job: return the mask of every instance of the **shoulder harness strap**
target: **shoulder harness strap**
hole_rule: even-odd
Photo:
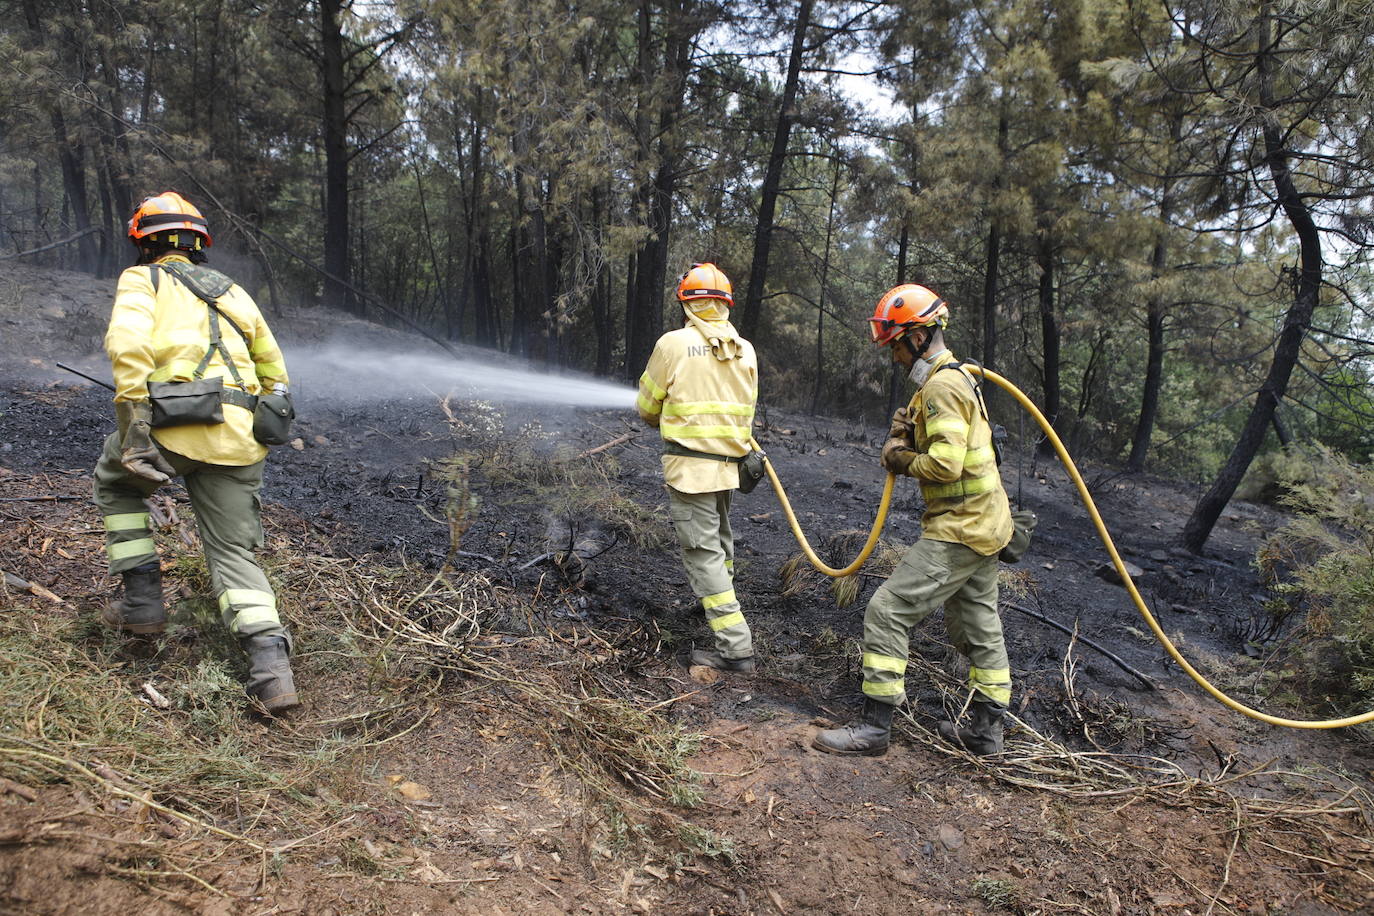
[[[252,350],[252,343],[246,331],[219,308],[216,300],[233,287],[233,281],[220,272],[175,261],[151,265],[155,295],[158,287],[157,279],[160,269],[165,270],[201,300],[209,310],[210,345],[194,372],[194,377],[200,379],[213,356],[218,351],[237,386],[247,392],[247,388],[221,336],[219,318],[223,318],[238,332],[250,354]]]
[[[991,441],[997,466],[1002,464],[1002,454],[1000,441],[1006,438],[1006,431],[1002,426],[992,424],[986,406],[980,382],[965,367],[970,364],[975,365],[980,365],[972,360],[956,360],[941,366],[938,371],[946,369],[953,369],[962,370],[960,374],[966,379],[973,391],[980,414],[989,427],[991,434]]]

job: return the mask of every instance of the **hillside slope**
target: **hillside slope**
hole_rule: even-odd
[[[1152,691],[1104,657],[1010,605],[1004,611],[1017,687],[1008,754],[980,762],[942,745],[930,732],[946,706],[962,703],[959,666],[934,619],[913,637],[912,707],[887,758],[831,759],[808,748],[815,728],[844,719],[859,704],[856,642],[864,603],[895,554],[891,548],[858,581],[858,600],[840,609],[820,576],[783,570],[796,545],[765,487],[735,502],[739,591],[759,642],[762,674],[700,683],[681,665],[691,641],[705,636],[666,522],[655,441],[626,409],[569,408],[556,402],[573,381],[531,371],[529,400],[506,402],[461,393],[511,364],[496,357],[455,370],[453,396],[413,370],[435,345],[399,332],[310,310],[272,317],[299,391],[298,441],[271,454],[265,491],[266,563],[299,641],[298,672],[307,708],[287,724],[254,720],[237,690],[242,664],[215,622],[184,491],[167,487],[154,500],[175,625],[157,642],[117,639],[94,622],[109,588],[88,474],[112,421],[106,392],[51,367],[55,358],[107,378],[99,348],[112,284],[12,266],[0,275],[0,333],[16,359],[0,366],[0,660],[0,909],[28,913],[605,913],[1330,913],[1374,908],[1369,739],[1355,732],[1296,733],[1252,723],[1211,702],[1161,656],[1120,589],[1094,574],[1105,556],[1062,471],[1024,456],[1005,465],[1008,488],[1042,517],[1030,555],[1007,573],[1006,601],[1079,629],[1156,684]],[[1260,536],[1281,520],[1263,505],[1233,505],[1202,559],[1172,547],[1194,495],[1171,481],[1095,474],[1097,500],[1153,604],[1194,662],[1248,700],[1280,712],[1273,673],[1241,652],[1264,595],[1250,565]],[[769,411],[758,431],[813,538],[833,561],[848,560],[878,501],[877,428]],[[887,548],[917,537],[920,499],[907,481],[889,522]],[[386,372],[360,358],[375,350],[411,355]],[[360,363],[315,356],[354,348]]]

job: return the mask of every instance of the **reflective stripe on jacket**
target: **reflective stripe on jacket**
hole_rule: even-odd
[[[120,276],[105,341],[116,387],[115,401],[146,400],[149,381],[186,381],[192,379],[194,371],[210,345],[208,307],[168,271],[161,271],[155,292],[148,264],[127,268]],[[248,342],[221,317],[220,335],[250,395],[289,381],[282,353],[253,299],[237,284],[217,301],[222,314],[245,332]],[[195,460],[221,465],[246,466],[263,459],[267,450],[252,437],[252,413],[240,406],[224,404],[224,424],[194,424],[153,430],[154,438],[165,448]],[[219,352],[213,354],[203,376],[223,378],[227,387],[235,384]],[[159,261],[185,259],[174,254]]]
[[[960,543],[985,556],[998,553],[1010,540],[1012,527],[1009,504],[995,459],[990,425],[983,417],[970,375],[963,369],[939,371],[955,359],[948,351],[936,360],[934,369],[912,403],[916,445],[919,455],[912,461],[908,473],[919,480],[926,507],[922,520],[924,538]]]
[[[639,385],[638,413],[645,422],[660,429],[662,438],[693,450],[737,458],[748,453],[757,389],[757,364],[754,349],[748,341],[738,337],[738,358],[718,360],[701,332],[692,325],[663,335],[657,342]],[[684,493],[700,493],[738,488],[738,463],[664,455],[663,464],[666,484]]]

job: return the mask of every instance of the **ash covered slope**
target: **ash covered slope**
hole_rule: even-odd
[[[759,638],[765,675],[703,687],[688,680],[679,663],[689,642],[705,634],[668,533],[656,442],[625,403],[598,408],[555,403],[564,380],[535,373],[529,399],[471,398],[443,387],[445,353],[421,337],[317,311],[269,315],[296,376],[302,411],[297,446],[273,450],[264,495],[270,525],[307,532],[310,550],[369,577],[394,576],[404,562],[417,591],[450,552],[450,484],[463,483],[475,498],[455,561],[459,575],[486,577],[495,603],[520,609],[490,622],[490,638],[521,657],[521,642],[551,631],[574,650],[554,663],[581,678],[569,690],[623,689],[615,701],[659,709],[677,728],[710,736],[693,759],[706,805],[695,822],[712,831],[680,867],[658,855],[628,864],[599,827],[588,841],[572,823],[600,822],[597,808],[499,693],[440,695],[436,715],[381,751],[380,773],[423,773],[439,807],[407,808],[348,777],[371,808],[362,837],[378,849],[395,842],[448,875],[478,878],[481,894],[458,910],[565,911],[567,900],[676,912],[765,910],[765,888],[784,911],[844,911],[860,893],[873,912],[976,911],[1046,900],[1095,912],[1152,912],[1206,904],[1219,884],[1232,904],[1332,912],[1317,883],[1332,880],[1358,909],[1362,883],[1343,865],[1314,880],[1276,869],[1261,844],[1227,856],[1233,809],[1208,790],[1182,789],[1168,802],[1145,790],[1125,814],[1074,794],[1021,788],[924,740],[925,729],[958,692],[936,681],[951,665],[937,618],[913,634],[913,714],[890,758],[858,764],[821,758],[806,749],[814,719],[844,717],[858,703],[857,639],[865,600],[880,578],[862,576],[856,603],[837,609],[823,581],[779,572],[796,547],[767,488],[735,501],[739,592]],[[1067,746],[1156,755],[1190,774],[1242,769],[1276,756],[1286,764],[1369,772],[1368,749],[1346,734],[1301,735],[1255,726],[1203,698],[1144,637],[1123,592],[1093,575],[1103,555],[1064,475],[1026,459],[1022,490],[1043,521],[1018,574],[1020,602],[1082,630],[1167,688],[1146,694],[1124,672],[1077,646],[1073,696],[1064,692],[1066,636],[1010,611],[1004,613],[1017,684],[1014,712],[1046,738]],[[107,393],[32,361],[60,357],[104,377],[100,341],[113,283],[26,270],[0,274],[0,330],[26,355],[0,364],[0,467],[40,496],[44,486],[78,497],[111,420]],[[1265,508],[1238,504],[1227,513],[1207,559],[1181,556],[1170,545],[1193,499],[1185,487],[1154,479],[1104,481],[1099,504],[1171,631],[1210,672],[1241,674],[1244,625],[1260,602],[1249,558],[1274,517]],[[868,528],[881,486],[875,446],[883,430],[771,411],[759,431],[813,539],[845,561],[850,531]],[[67,594],[68,605],[55,611],[36,597],[19,596],[19,612],[91,616],[103,591],[95,521],[84,505],[52,518],[10,502],[3,522],[19,533],[12,571]],[[302,689],[315,692],[320,722],[357,714],[369,669],[349,674],[319,595],[293,595],[304,642]],[[436,903],[403,885],[318,877],[339,868],[324,855],[291,860],[286,880],[313,904],[341,906],[321,884],[339,883],[397,913]],[[918,536],[920,504],[913,485],[902,483],[886,537],[895,544]],[[1026,731],[1013,730],[1013,744],[1031,769],[1057,757]],[[68,576],[47,553],[54,545],[86,563]],[[1347,864],[1352,849],[1307,845],[1305,851]],[[383,368],[358,357],[369,349],[403,355]],[[1281,793],[1276,781],[1255,779],[1254,795]],[[541,820],[509,827],[513,807]],[[630,634],[660,634],[628,654]],[[504,357],[476,354],[499,371],[512,366]],[[570,544],[585,563],[556,561]],[[721,868],[727,839],[736,871]],[[575,457],[616,441],[589,461]],[[306,549],[279,537],[279,551]],[[190,727],[169,713],[167,727]]]

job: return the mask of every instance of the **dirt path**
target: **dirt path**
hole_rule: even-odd
[[[843,913],[1323,913],[1374,909],[1374,849],[1367,822],[1371,745],[1357,733],[1292,733],[1250,722],[1205,699],[1148,638],[1123,590],[1094,574],[1105,557],[1062,472],[1023,458],[1019,490],[1042,519],[1032,551],[1008,579],[1016,603],[1080,628],[1158,684],[1154,691],[1079,644],[1026,615],[1005,611],[1019,716],[1004,760],[977,762],[942,746],[928,731],[947,705],[959,703],[958,665],[933,619],[913,638],[912,707],[892,753],[878,761],[831,758],[808,748],[815,727],[844,719],[859,704],[856,644],[865,600],[881,576],[863,576],[856,601],[839,609],[819,576],[779,574],[795,547],[774,497],[762,489],[736,501],[737,586],[757,636],[764,674],[701,685],[680,664],[703,627],[667,534],[656,447],[624,411],[559,410],[411,397],[366,397],[367,380],[301,379],[299,445],[272,454],[265,490],[270,566],[301,644],[298,665],[309,708],[287,728],[253,721],[234,692],[237,660],[208,613],[182,494],[172,489],[160,535],[177,599],[172,635],[158,645],[126,645],[91,622],[107,588],[88,475],[110,420],[106,393],[51,372],[54,356],[100,373],[98,343],[107,286],[74,277],[65,296],[35,299],[41,276],[21,271],[0,279],[4,330],[32,341],[33,363],[0,367],[0,566],[14,577],[1,592],[0,907],[19,912],[408,913]],[[1275,513],[1246,503],[1228,509],[1205,558],[1172,547],[1193,495],[1171,482],[1090,471],[1101,508],[1165,627],[1202,669],[1263,706],[1274,679],[1241,652],[1264,597],[1249,561]],[[759,432],[814,539],[841,561],[877,503],[876,427],[769,412]],[[321,340],[330,318],[307,313],[277,322],[287,352]],[[910,485],[898,493],[887,537],[907,542],[919,532],[919,499]],[[399,333],[346,322],[346,340],[415,346]],[[629,434],[634,437],[587,459],[574,456]],[[159,709],[143,685],[171,699]]]

